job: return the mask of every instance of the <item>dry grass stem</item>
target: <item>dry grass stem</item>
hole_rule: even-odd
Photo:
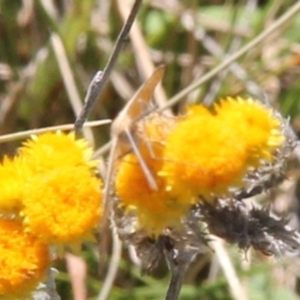
[[[68,130],[72,130],[74,129],[74,125],[73,123],[71,124],[65,124],[36,129],[29,130],[25,131],[22,131],[10,134],[1,135],[0,138],[0,143],[3,143],[20,139],[26,138],[32,135],[40,134],[45,132],[63,130],[61,131]],[[85,123],[83,127],[96,127],[109,124],[111,123],[111,120],[101,120],[97,121],[90,121]]]
[[[171,98],[170,99],[167,105],[159,110],[163,110],[170,107],[174,105],[186,96],[191,92],[198,88],[198,87],[212,78],[242,56],[252,49],[253,49],[258,45],[266,40],[270,35],[274,33],[280,28],[290,22],[291,18],[297,14],[300,10],[300,2],[296,2],[292,7],[288,9],[286,13],[285,13],[279,18],[269,27],[267,28],[248,43],[240,49],[231,55],[221,63],[203,76],[187,87]]]
[[[67,93],[69,97],[69,100],[75,114],[75,117],[79,115],[83,107],[81,99],[75,81],[72,69],[68,60],[67,55],[62,42],[58,34],[52,33],[50,40],[58,63],[59,68],[64,84]],[[93,146],[95,142],[92,131],[88,126],[83,129],[83,135]]]

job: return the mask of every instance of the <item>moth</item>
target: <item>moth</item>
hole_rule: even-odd
[[[118,115],[112,123],[111,128],[111,148],[108,159],[103,196],[104,202],[104,217],[107,221],[107,217],[110,213],[111,209],[111,201],[109,201],[112,184],[112,178],[114,174],[115,163],[118,158],[131,151],[135,154],[148,182],[150,188],[154,190],[158,189],[157,184],[151,172],[141,154],[137,143],[135,139],[134,126],[146,113],[156,87],[163,77],[165,72],[165,66],[159,66],[154,72],[139,89]]]

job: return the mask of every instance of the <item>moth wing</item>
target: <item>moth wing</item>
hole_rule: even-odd
[[[159,66],[153,73],[138,90],[132,98],[128,102],[113,122],[111,128],[111,135],[114,136],[118,135],[124,131],[124,129],[128,129],[135,120],[142,116],[149,103],[152,98],[155,89],[157,85],[162,79],[164,75],[165,71],[165,66]]]

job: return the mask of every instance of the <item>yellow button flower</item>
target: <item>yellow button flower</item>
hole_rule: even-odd
[[[260,102],[251,98],[244,99],[240,97],[234,98],[229,97],[224,99],[223,99],[217,104],[214,107],[218,117],[224,122],[224,125],[234,128],[239,139],[245,141],[247,149],[248,161],[249,166],[258,167],[262,159],[266,160],[270,162],[273,160],[273,152],[277,149],[284,143],[285,139],[284,135],[282,133],[282,121],[271,108]]]
[[[6,214],[11,214],[18,213],[22,206],[22,200],[25,187],[26,180],[32,175],[31,169],[26,165],[22,159],[18,158],[10,159],[5,157],[0,165],[0,212]]]
[[[143,229],[154,235],[160,234],[163,229],[169,227],[178,226],[180,223],[180,218],[184,216],[188,211],[190,207],[190,203],[188,200],[188,196],[186,193],[184,198],[167,191],[164,178],[157,176],[157,171],[161,163],[162,162],[153,158],[143,150],[143,158],[147,164],[152,173],[157,185],[157,191],[150,188],[144,172],[134,154],[129,154],[125,156],[119,166],[115,181],[116,192],[120,200],[120,205],[124,207],[126,213],[130,213],[134,212],[138,218],[138,226]]]
[[[214,105],[211,110],[201,104],[188,107],[186,114],[175,118],[165,117],[154,114],[139,122],[137,140],[141,155],[157,184],[157,189],[150,188],[145,173],[135,155],[131,152],[121,159],[115,178],[115,188],[121,204],[125,207],[125,211],[134,211],[137,216],[140,227],[158,235],[164,228],[178,226],[181,220],[200,196],[208,200],[218,197],[229,196],[235,188],[245,188],[248,171],[261,167],[264,161],[272,162],[275,153],[285,141],[283,134],[283,123],[273,110],[260,102],[252,99],[234,98],[227,98]]]
[[[88,236],[93,228],[99,224],[99,219],[102,212],[101,207],[102,203],[101,182],[90,170],[83,166],[64,166],[45,173],[41,176],[35,176],[28,182],[23,201],[24,207],[22,214],[25,218],[24,223],[28,231],[33,233],[45,242],[52,244],[79,243]]]
[[[34,290],[38,283],[42,281],[48,267],[50,263],[50,259],[47,246],[42,242],[32,235],[24,232],[22,224],[14,220],[0,219],[0,295],[0,299],[18,299],[26,296],[33,290]]]
[[[68,134],[61,132],[48,132],[37,136],[33,136],[31,139],[27,140],[19,150],[19,154],[27,161],[27,164],[31,166],[35,173],[46,172],[53,168],[57,167],[82,165],[92,167],[96,166],[96,161],[91,160],[92,154],[92,149],[84,139],[76,139],[74,133],[72,132]]]
[[[189,107],[186,116],[177,122],[175,128],[166,139],[166,144],[164,152],[164,162],[160,175],[164,177],[170,190],[195,193],[207,196],[212,195],[226,193],[229,186],[239,185],[242,180],[245,168],[246,156],[246,146],[244,141],[235,135],[235,129],[208,112],[206,108],[201,105]]]
[[[124,209],[126,213],[135,213],[137,217],[139,229],[144,229],[150,234],[157,235],[161,233],[164,228],[180,226],[180,218],[186,214],[190,207],[190,203],[187,199],[189,198],[187,194],[181,195],[174,195],[171,191],[167,191],[164,178],[158,176],[158,172],[161,168],[163,161],[163,152],[165,139],[174,125],[174,119],[155,115],[150,115],[147,119],[140,123],[138,142],[139,150],[143,159],[152,175],[157,185],[157,189],[151,188],[144,171],[141,166],[135,154],[131,153],[122,158],[118,165],[115,180],[115,187],[117,195],[120,200],[120,204]]]

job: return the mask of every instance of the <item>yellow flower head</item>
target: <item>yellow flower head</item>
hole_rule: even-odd
[[[155,234],[160,233],[165,227],[180,225],[180,220],[188,211],[200,194],[207,199],[229,195],[233,188],[240,188],[245,186],[245,176],[250,168],[259,167],[262,160],[272,161],[273,153],[284,141],[281,121],[270,108],[257,101],[239,98],[235,99],[229,98],[212,107],[212,112],[203,105],[190,106],[185,115],[169,122],[167,118],[158,119],[154,114],[154,119],[149,118],[140,123],[138,145],[142,156],[157,184],[157,190],[150,188],[144,172],[134,154],[128,154],[121,160],[115,179],[115,187],[121,203],[127,211],[135,211],[140,226]]]
[[[26,190],[24,197],[24,207],[22,214],[25,218],[24,223],[28,231],[33,233],[44,241],[50,244],[78,243],[84,239],[98,223],[102,212],[101,207],[102,202],[101,183],[99,179],[87,168],[83,166],[64,166],[64,167],[51,170],[40,177],[36,176],[29,181]]]
[[[81,139],[76,140],[74,132],[68,134],[60,132],[49,132],[36,136],[34,136],[29,140],[24,143],[19,152],[22,157],[27,160],[28,166],[30,164],[35,173],[44,172],[57,167],[83,165],[92,167],[96,165],[96,162],[91,160],[92,150],[88,145],[88,144],[85,140]]]
[[[125,208],[125,213],[135,212],[138,220],[138,226],[151,234],[157,235],[165,228],[169,226],[178,226],[180,223],[180,218],[187,213],[190,203],[187,201],[188,197],[185,193],[184,198],[178,195],[174,195],[167,191],[164,178],[157,176],[163,162],[162,154],[163,154],[164,141],[174,124],[174,120],[170,118],[165,118],[161,116],[151,116],[140,123],[140,134],[138,139],[140,152],[157,185],[157,190],[150,187],[144,171],[141,166],[136,156],[132,153],[126,155],[119,163],[117,170],[115,181],[115,186],[116,192],[120,200],[120,205]]]
[[[249,165],[255,167],[259,166],[259,162],[263,159],[271,162],[273,158],[273,152],[277,149],[284,143],[285,139],[282,133],[282,122],[275,114],[273,110],[260,102],[250,98],[246,99],[238,97],[236,98],[231,98],[227,98],[222,100],[214,107],[218,117],[222,120],[224,126],[230,126],[235,128],[236,132],[235,134],[242,140],[246,142],[248,157],[248,161]]]
[[[6,213],[10,214],[19,212],[22,206],[22,200],[25,187],[26,180],[32,175],[31,171],[24,162],[23,160],[17,157],[12,159],[5,157],[0,165],[0,213]]]
[[[180,218],[186,214],[190,206],[188,199],[188,195],[185,195],[185,198],[173,195],[168,191],[166,189],[164,178],[156,176],[161,164],[161,161],[151,157],[151,155],[143,151],[143,158],[151,171],[157,185],[157,191],[150,188],[144,172],[134,154],[127,154],[120,163],[118,169],[116,176],[115,183],[116,192],[120,200],[120,205],[125,208],[126,213],[134,212],[137,215],[139,227],[145,229],[148,233],[156,235],[162,232],[163,229],[172,226],[178,226],[180,223]],[[186,202],[183,201],[184,198]]]
[[[160,175],[164,177],[170,190],[190,191],[192,193],[206,195],[224,193],[228,190],[228,187],[240,184],[245,170],[246,151],[245,142],[235,135],[235,131],[233,127],[226,124],[222,124],[218,118],[210,113],[205,107],[199,105],[188,108],[186,116],[181,119],[167,138],[164,154],[164,163]]]
[[[46,271],[50,264],[50,259],[47,246],[37,238],[30,234],[24,232],[22,224],[14,220],[0,219],[0,299],[16,299],[20,297],[24,297],[30,293],[36,287],[38,283],[42,281]]]

